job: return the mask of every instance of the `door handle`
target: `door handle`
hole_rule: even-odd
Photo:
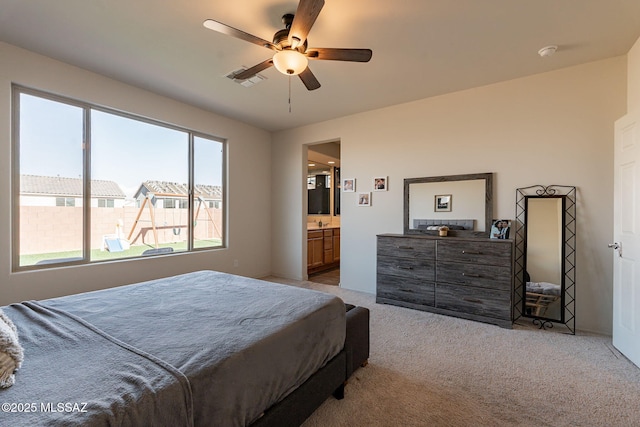
[[[613,249],[616,251],[617,251],[619,257],[622,257],[622,250],[621,243],[615,242],[614,243],[608,244],[608,247]]]

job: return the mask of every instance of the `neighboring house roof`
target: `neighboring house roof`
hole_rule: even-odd
[[[20,193],[23,195],[57,196],[82,197],[83,191],[83,180],[79,178],[55,177],[47,176],[25,175],[20,175]],[[116,182],[104,180],[91,180],[91,188],[92,198],[105,198],[124,199],[126,195]]]
[[[160,181],[144,181],[135,194],[134,198],[151,193],[160,198],[165,197],[169,198],[173,197],[188,196],[188,186],[184,184]],[[220,200],[222,197],[222,186],[204,185],[195,185],[195,196],[210,200]]]

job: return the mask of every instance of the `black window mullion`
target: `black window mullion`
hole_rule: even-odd
[[[194,247],[194,228],[196,219],[194,218],[195,206],[195,201],[194,196],[195,192],[194,185],[194,152],[195,140],[193,132],[189,132],[188,135],[188,215],[188,224],[187,231],[188,229],[187,250],[192,251]]]
[[[83,107],[84,114],[83,129],[83,180],[83,262],[90,262],[91,240],[91,109],[87,107]]]
[[[12,165],[12,195],[11,199],[12,217],[12,227],[11,231],[12,247],[12,270],[16,272],[20,267],[21,242],[19,237],[20,223],[20,172],[20,154],[21,150],[20,146],[21,142],[20,127],[20,98],[22,93],[17,86],[12,85],[12,114],[11,121],[13,137],[13,153],[14,155]]]

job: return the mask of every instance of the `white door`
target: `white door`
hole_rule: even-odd
[[[614,190],[614,237],[615,241],[613,291],[613,345],[640,368],[640,113],[636,112],[620,119],[615,123]]]

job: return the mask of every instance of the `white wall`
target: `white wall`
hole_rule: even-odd
[[[270,225],[271,202],[269,193],[256,191],[256,182],[269,185],[271,178],[270,166],[264,160],[271,156],[271,137],[268,132],[178,102],[51,59],[4,43],[0,43],[0,193],[6,197],[0,197],[0,305],[28,299],[38,299],[109,287],[201,269],[212,269],[256,277],[267,275],[271,272],[269,251],[271,238]],[[96,264],[78,267],[57,268],[53,270],[11,273],[11,212],[9,195],[11,187],[11,86],[12,82],[152,118],[228,139],[228,198],[229,214],[228,229],[229,245],[226,249],[148,259]],[[232,267],[235,259],[239,262],[239,267]]]
[[[640,110],[640,37],[628,53],[627,78],[627,99],[628,111]]]
[[[368,112],[274,134],[272,159],[278,159],[272,170],[274,202],[273,220],[272,269],[274,274],[299,279],[305,276],[306,258],[303,230],[303,195],[305,166],[303,162],[303,144],[340,139],[342,148],[341,176],[357,178],[358,191],[370,191],[369,183],[374,176],[389,176],[389,192],[373,192],[372,207],[364,208],[355,206],[355,193],[343,194],[341,209],[341,286],[375,294],[376,235],[380,233],[403,233],[403,178],[413,177],[494,172],[494,217],[508,219],[515,218],[515,188],[538,184],[574,185],[578,187],[577,308],[577,329],[611,333],[612,301],[612,257],[607,245],[612,235],[613,139],[613,122],[626,112],[626,56],[587,64]]]

